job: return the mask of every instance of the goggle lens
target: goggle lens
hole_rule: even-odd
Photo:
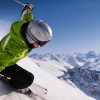
[[[41,46],[39,47],[41,47],[47,44],[49,41],[45,41],[41,42],[43,41],[38,41],[37,44]]]

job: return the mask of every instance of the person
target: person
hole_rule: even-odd
[[[3,80],[7,82],[8,84],[16,89],[24,89],[28,87],[32,84],[34,79],[34,75],[26,70],[17,65],[16,63],[20,60],[26,57],[32,49],[33,49],[44,46],[46,44],[51,40],[52,36],[52,31],[49,25],[42,20],[34,20],[34,18],[32,14],[33,9],[34,11],[34,6],[30,3],[26,3],[22,11],[22,16],[20,21],[15,21],[17,22],[12,23],[10,30],[10,31],[0,42],[0,74],[10,78],[9,80],[3,78]]]

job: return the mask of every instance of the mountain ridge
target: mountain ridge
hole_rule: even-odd
[[[98,70],[96,71],[100,70],[100,66],[97,65],[100,65],[100,54],[93,51],[88,51],[90,52],[83,54],[85,53],[81,53],[67,54],[52,54],[48,53],[42,54],[36,53],[29,55],[29,57],[35,59],[35,60],[48,61],[49,60],[58,62],[62,62],[62,61],[67,63],[75,67],[87,67],[87,66],[92,70],[93,69],[94,70]]]

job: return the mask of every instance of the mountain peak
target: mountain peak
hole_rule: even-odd
[[[96,54],[96,52],[94,51],[90,51],[86,54]]]
[[[88,59],[91,58],[95,58],[100,55],[94,51],[89,51],[86,55],[87,60]]]

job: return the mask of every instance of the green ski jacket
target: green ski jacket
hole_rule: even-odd
[[[27,45],[23,38],[22,37],[20,32],[21,26],[27,22],[29,22],[33,21],[33,16],[31,12],[32,11],[26,10],[26,12],[23,16],[22,20],[21,21],[17,21],[13,23],[12,24],[10,30],[10,31],[0,42],[0,72],[6,68],[4,67],[8,67],[15,64],[20,60],[28,55],[31,50]]]

